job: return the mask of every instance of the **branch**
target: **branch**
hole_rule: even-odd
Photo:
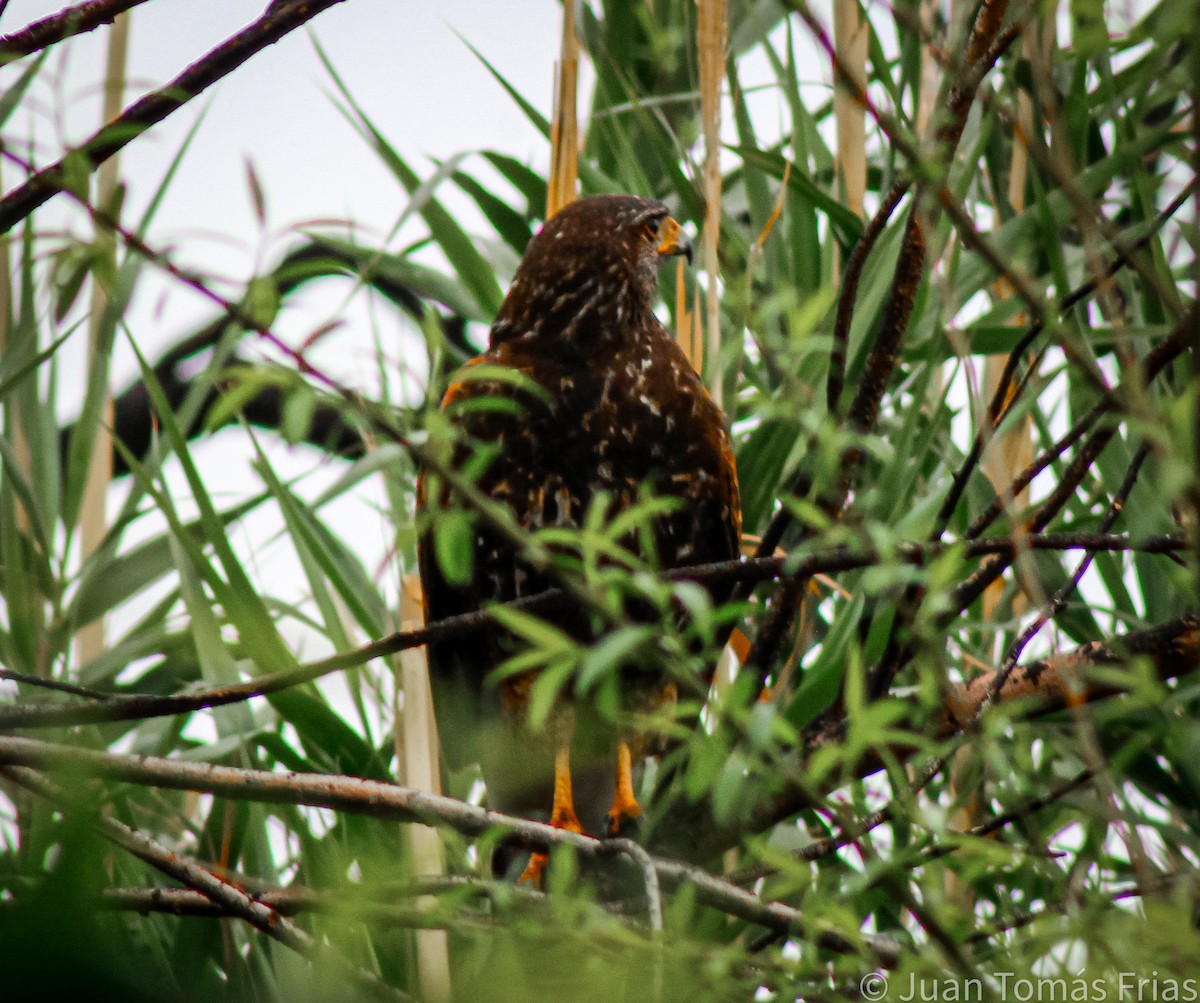
[[[463,930],[469,928],[489,929],[494,927],[489,916],[481,913],[464,916],[461,910],[450,914],[423,907],[362,899],[336,891],[319,891],[303,888],[277,888],[254,893],[253,899],[284,917],[291,917],[306,912],[333,913],[410,929],[442,929]],[[143,888],[110,888],[102,891],[97,907],[104,910],[170,914],[175,916],[224,917],[233,915],[228,909],[198,891],[147,886]]]
[[[1079,703],[1097,701],[1123,692],[1114,681],[1088,678],[1083,674],[1086,667],[1122,665],[1137,657],[1150,659],[1159,678],[1164,680],[1188,675],[1200,667],[1200,613],[1194,612],[1154,627],[1129,633],[1104,642],[1094,641],[1074,650],[1020,666],[1008,676],[997,697],[998,704],[1035,697],[1026,717],[1033,718]],[[765,800],[727,829],[713,825],[708,802],[673,805],[651,833],[651,845],[657,852],[705,860],[741,842],[748,833],[760,833],[814,805],[808,784],[791,780],[780,793]],[[952,692],[933,731],[937,740],[949,740],[974,722],[999,674],[990,671]],[[805,745],[780,764],[780,773],[803,779],[809,759],[822,748],[841,741],[846,723],[839,720],[808,736]],[[917,752],[916,744],[891,744],[869,750],[849,771],[856,777],[865,777],[883,768],[886,761],[905,762]],[[834,778],[828,786],[844,781]]]
[[[982,838],[990,836],[1015,822],[1023,820],[1047,807],[1055,804],[1068,795],[1085,786],[1094,779],[1095,773],[1090,769],[1085,769],[1047,794],[1031,799],[1023,804],[964,831],[961,835]],[[935,847],[918,862],[922,864],[954,852],[959,848],[955,845]]]
[[[97,777],[154,787],[203,792],[236,800],[321,807],[336,811],[401,822],[446,826],[472,838],[496,829],[507,831],[510,840],[523,849],[545,851],[570,845],[579,857],[594,861],[612,854],[604,841],[538,822],[506,815],[435,794],[371,780],[340,775],[280,773],[180,761],[158,757],[119,755],[30,739],[0,736],[0,765],[29,768],[76,777]],[[665,887],[691,886],[702,904],[790,936],[807,939],[821,947],[839,953],[858,953],[859,945],[834,932],[809,930],[799,910],[778,902],[766,902],[731,883],[683,862],[650,857],[659,881]],[[862,933],[857,939],[880,963],[892,965],[899,959],[900,943],[887,937]]]
[[[118,755],[16,737],[0,737],[0,764],[184,790],[202,791],[238,800],[309,805],[404,822],[445,825],[473,838],[495,827],[507,830],[522,848],[542,850],[570,844],[581,857],[593,859],[609,854],[604,842],[540,823],[508,816],[437,795],[358,778],[315,774],[285,774],[185,762],[160,758]],[[1109,643],[1094,642],[1074,652],[1033,662],[1011,673],[998,695],[1001,702],[1028,696],[1041,696],[1038,713],[1061,708],[1070,700],[1094,700],[1120,692],[1114,683],[1080,678],[1080,670],[1089,664],[1120,664],[1137,655],[1151,658],[1160,677],[1169,678],[1192,672],[1200,663],[1200,614],[1191,614],[1158,627],[1128,634]],[[821,946],[844,953],[856,947],[838,934],[807,931],[800,911],[779,903],[767,903],[730,883],[681,862],[653,856],[652,865],[664,887],[692,886],[701,903],[790,936],[809,937]],[[677,840],[682,833],[699,853],[715,853],[750,831],[760,831],[800,810],[792,790],[755,811],[734,834],[711,826],[667,824],[657,829]],[[938,727],[938,738],[948,738],[975,719],[997,676],[991,672],[957,691]],[[889,938],[867,937],[863,942],[882,962],[897,959],[900,945]],[[881,766],[881,754],[876,751],[859,762],[857,772],[864,776]],[[889,753],[903,759],[914,750],[896,747]]]
[[[86,162],[89,172],[122,149],[133,139],[174,112],[239,67],[254,55],[341,0],[274,0],[265,13],[256,21],[212,50],[165,86],[144,96],[73,151],[51,165],[39,171],[0,200],[0,233],[5,233],[52,197],[67,188],[67,163]]]
[[[887,805],[860,818],[854,818],[842,824],[838,834],[821,838],[789,854],[790,858],[798,862],[810,862],[832,854],[842,847],[858,841],[862,836],[893,818],[893,805]],[[987,837],[1016,822],[1024,819],[1059,801],[1064,797],[1090,782],[1094,776],[1092,770],[1085,770],[1047,794],[1030,800],[1019,806],[962,832],[960,836]],[[731,881],[743,885],[778,874],[779,867],[760,862],[741,869],[728,876]],[[961,847],[957,844],[935,846],[912,863],[914,867],[956,852]]]
[[[480,630],[492,620],[484,610],[441,620],[420,629],[397,632],[353,650],[293,669],[270,673],[243,683],[165,696],[114,694],[107,698],[76,704],[20,704],[0,707],[0,728],[13,729],[62,726],[145,719],[179,714],[236,703],[261,696],[267,696],[348,668],[356,667],[376,658],[437,641],[460,632]],[[522,608],[549,609],[564,597],[558,591],[525,598],[512,603]],[[0,678],[19,678],[16,674],[0,668]]]
[[[1092,562],[1096,552],[1088,549],[1067,583],[1062,586],[1047,602],[1042,610],[1014,642],[1005,656],[999,672],[1000,679],[1015,666],[1025,647],[1047,622],[1057,616],[1065,607]],[[1135,483],[1141,468],[1149,453],[1149,446],[1143,445],[1137,452],[1122,484],[1115,495],[1098,528],[1101,533],[1107,532],[1123,510],[1126,501]],[[998,679],[997,690],[1003,683]]]
[[[1087,433],[1105,413],[1118,407],[1132,385],[1138,389],[1149,385],[1169,362],[1184,350],[1185,323],[1180,324],[1152,349],[1130,377],[1114,390],[1106,389],[1098,403],[1012,481],[1006,493],[997,493],[990,505],[971,524],[963,537],[974,539],[1002,513],[1006,496],[1016,496],[1046,467]],[[1006,392],[1015,370],[1016,362],[1043,327],[1039,322],[1030,328],[1008,360],[989,409],[989,416],[977,431],[970,451],[955,475],[949,491],[940,508],[931,539],[940,539],[992,432],[1016,404],[1037,366],[1033,362],[1011,396]],[[1090,467],[1116,433],[1116,425],[1106,425],[1094,433],[1078,451],[1061,480],[1021,530],[1039,533],[1071,499]],[[942,623],[968,608],[991,583],[1000,577],[1016,557],[1016,551],[1009,557],[998,555],[953,589],[950,609],[956,612],[942,618]],[[887,690],[903,664],[912,656],[912,645],[898,643],[900,618],[894,624],[883,656],[869,674],[871,696],[877,697]],[[916,589],[909,589],[904,600],[905,621],[910,618],[919,601]],[[1082,286],[1062,298],[1058,308],[1064,312],[1084,295]]]
[[[1173,359],[1184,351],[1196,311],[1192,309],[1175,327],[1169,336],[1155,346],[1122,384],[1107,394],[1078,424],[1088,426],[1122,400],[1130,386],[1142,389]],[[1024,527],[1033,533],[1040,533],[1071,498],[1092,464],[1115,434],[1118,427],[1114,424],[1099,428],[1078,451],[1053,491],[1040,505]],[[969,607],[989,585],[1003,574],[1012,562],[1001,555],[986,562],[971,576],[952,591],[950,598],[950,615],[954,616]],[[1040,457],[1015,483],[1021,483],[1040,461]],[[984,528],[980,518],[972,524],[971,531]]]
[[[441,928],[448,925],[445,917],[439,918],[427,909],[397,906],[396,901],[446,895],[458,900],[468,897],[496,904],[511,902],[534,904],[546,901],[545,893],[527,886],[460,875],[435,875],[355,887],[352,892],[321,890],[296,884],[280,887],[211,862],[200,862],[201,866],[232,884],[252,894],[254,899],[272,907],[281,915],[291,916],[306,912],[327,912],[363,914],[364,908],[375,916],[402,926]],[[204,895],[190,891],[154,886],[150,887],[115,887],[102,890],[98,907],[112,910],[146,912],[163,912],[179,915],[226,915]],[[0,900],[0,909],[13,903],[13,899]]]
[[[105,24],[111,24],[118,15],[146,1],[144,0],[88,0],[82,3],[67,8],[29,24],[23,29],[0,36],[0,67],[24,56],[56,44],[70,37],[89,32]]]
[[[78,703],[0,705],[0,729],[17,730],[145,719],[189,713],[270,695],[400,651],[483,630],[494,622],[487,609],[436,620],[419,629],[397,632],[353,650],[292,669],[266,674],[242,683],[168,695],[111,694]],[[712,585],[753,584],[783,577],[788,583],[810,579],[814,575],[854,570],[879,564],[883,557],[876,551],[856,552],[840,548],[796,558],[767,558],[710,563],[663,572],[663,580],[704,583]],[[1136,540],[1118,534],[1062,533],[974,540],[962,545],[965,558],[1002,554],[1011,559],[1019,547],[1055,551],[1077,550],[1130,551],[1171,554],[1187,549],[1183,536],[1162,536]],[[556,589],[502,604],[526,612],[547,614],[568,600],[566,593]],[[895,559],[920,566],[944,553],[952,544],[904,544],[897,548]],[[0,677],[29,683],[25,675],[0,668]],[[70,691],[95,697],[95,691],[70,686]]]
[[[93,817],[93,824],[104,837],[163,873],[181,882],[207,899],[225,913],[242,919],[257,929],[305,957],[312,959],[319,957],[332,962],[362,986],[382,997],[405,1003],[415,1003],[410,996],[386,984],[375,975],[353,964],[338,952],[280,915],[274,908],[257,900],[199,865],[194,861],[171,850],[149,836],[134,830],[110,816],[98,814]],[[10,765],[0,772],[14,782],[62,808],[69,808],[71,800],[67,792],[46,780],[34,770]]]
[[[1034,911],[1018,911],[1009,919],[973,933],[967,940],[968,945],[985,943],[995,937],[1014,931],[1051,916],[1060,916],[1077,907],[1077,902],[1069,900],[1049,903]],[[1180,886],[1186,888],[1193,900],[1197,899],[1196,876],[1193,871],[1182,873],[1161,873],[1149,881],[1118,889],[1107,896],[1108,903],[1147,896]]]
[[[1174,678],[1188,674],[1200,667],[1200,613],[1193,612],[1161,625],[1141,631],[1131,632],[1107,642],[1093,641],[1071,652],[1054,655],[1014,668],[997,690],[996,702],[1003,703],[1025,698],[1038,698],[1035,713],[1039,715],[1061,710],[1078,703],[1092,702],[1123,692],[1122,687],[1107,677],[1100,679],[1086,677],[1084,672],[1088,667],[1122,665],[1136,658],[1149,658],[1160,680]],[[938,738],[950,737],[969,725],[987,702],[1001,674],[996,671],[981,675],[954,693],[948,701],[937,731]]]
[[[1007,494],[1018,495],[1038,474],[1087,433],[1099,417],[1119,404],[1122,390],[1119,386],[1115,391],[1108,389],[1094,407],[1058,440],[1038,457],[1010,483]],[[1187,327],[1180,325],[1148,354],[1144,360],[1145,384],[1149,385],[1166,366],[1187,348],[1183,336]],[[1007,386],[1006,380],[1016,357],[1016,352],[1010,358],[991,406],[991,412],[997,416],[990,423],[996,428],[1020,398],[1020,391],[1037,365],[1031,365],[1025,379],[1006,405],[999,407],[1000,391]],[[1004,510],[1004,499],[998,496],[972,522],[964,536],[969,539],[979,536]],[[955,478],[956,487],[961,481],[963,488],[970,469],[980,456],[982,428],[972,452]],[[1115,274],[1122,262],[1117,258],[1108,274]],[[1064,299],[1060,309],[1065,313],[1068,301],[1073,299],[1074,293]],[[1092,281],[1077,289],[1076,294],[1088,285],[1095,289],[1097,283]],[[945,505],[943,509],[947,520],[950,513]],[[1032,334],[1038,334],[1040,329],[1031,329]],[[1020,350],[1029,347],[1025,342]]]

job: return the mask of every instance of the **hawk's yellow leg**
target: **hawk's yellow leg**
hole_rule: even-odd
[[[584,832],[574,808],[570,767],[570,734],[558,747],[555,758],[555,777],[552,813],[549,824],[554,827],[578,833]],[[539,851],[533,853],[528,864],[520,877],[519,881],[540,884],[541,875],[548,861],[548,854]]]
[[[613,802],[608,815],[608,836],[618,836],[624,824],[641,816],[643,812],[634,795],[632,776],[632,756],[630,747],[627,741],[618,742],[617,753],[616,782]]]

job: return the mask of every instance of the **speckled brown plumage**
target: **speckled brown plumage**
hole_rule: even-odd
[[[656,495],[679,497],[684,504],[653,522],[652,539],[663,568],[735,558],[739,554],[740,512],[734,463],[722,417],[679,347],[653,313],[657,270],[662,257],[686,251],[678,226],[659,201],[630,196],[594,196],[568,205],[532,240],[491,332],[490,349],[468,365],[498,365],[532,379],[546,391],[545,400],[498,378],[462,378],[447,391],[442,405],[470,442],[495,452],[475,483],[487,495],[509,507],[522,527],[577,526],[598,491],[610,494],[614,511],[630,506],[648,486]],[[499,691],[483,682],[510,649],[494,631],[442,642],[431,650],[431,668],[444,755],[451,766],[480,761],[493,808],[545,816],[555,778],[555,752],[562,752],[575,724],[571,763],[576,808],[584,830],[601,833],[613,794],[614,731],[582,704],[553,716],[546,737],[531,735],[521,722],[530,677],[507,681]],[[485,602],[535,594],[554,584],[518,560],[507,541],[476,521],[471,581],[455,586],[445,580],[428,536],[421,537],[420,563],[429,620],[478,609]],[[624,684],[641,691],[622,700],[659,699],[665,680],[643,676]],[[451,504],[443,492],[432,498],[423,480],[418,504],[427,510]],[[513,400],[517,408],[477,407],[487,397]],[[579,637],[585,619],[563,615],[563,626]],[[465,444],[456,457],[461,464],[472,452]]]

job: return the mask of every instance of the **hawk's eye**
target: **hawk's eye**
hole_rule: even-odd
[[[651,241],[658,242],[661,226],[665,217],[657,217],[647,221],[645,225],[645,234]]]

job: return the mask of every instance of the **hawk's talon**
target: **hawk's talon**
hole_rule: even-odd
[[[574,807],[570,767],[570,734],[559,747],[555,759],[555,776],[553,810],[549,823],[552,827],[578,833],[584,832]],[[548,863],[549,855],[541,851],[535,851],[531,855],[529,862],[519,878],[519,883],[531,883],[540,887],[542,873]]]
[[[528,863],[518,879],[518,884],[530,884],[537,888],[541,888],[541,875],[549,860],[548,854],[536,850],[531,856]]]
[[[628,834],[630,823],[634,823],[642,816],[642,810],[633,792],[632,769],[632,753],[627,741],[618,742],[617,753],[616,780],[613,802],[608,814],[607,834],[610,838]]]

